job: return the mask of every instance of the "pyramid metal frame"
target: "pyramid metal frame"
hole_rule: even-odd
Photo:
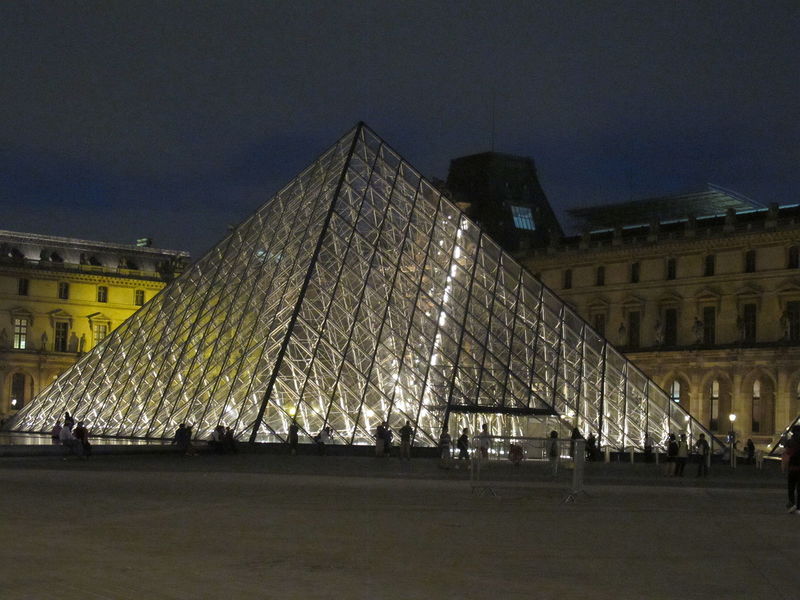
[[[360,123],[203,257],[24,407],[7,428],[15,431],[46,432],[66,409],[85,420],[95,436],[154,439],[170,439],[179,423],[193,423],[195,437],[204,438],[220,423],[233,427],[239,438],[257,442],[285,441],[293,419],[308,438],[329,426],[335,442],[348,444],[372,444],[374,428],[384,420],[396,431],[408,420],[415,426],[415,445],[435,446],[443,427],[490,422],[495,433],[524,436],[531,419],[550,414],[615,448],[642,447],[646,432],[659,442],[670,432],[704,433],[714,443],[714,437],[498,245],[364,124]]]

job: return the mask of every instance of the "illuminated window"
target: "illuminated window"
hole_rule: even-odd
[[[98,286],[97,291],[97,301],[99,302],[106,303],[108,300],[108,288],[105,286]]]
[[[714,380],[711,385],[710,402],[711,413],[710,424],[710,430],[717,431],[719,427],[719,384],[718,380]]]
[[[12,410],[20,410],[24,405],[26,400],[25,393],[25,387],[26,379],[24,374],[16,373],[12,375],[11,387],[10,406]]]
[[[605,266],[598,266],[596,273],[596,286],[605,286]]]
[[[523,229],[533,231],[537,230],[534,222],[531,210],[529,207],[515,206],[511,206],[514,223],[517,229]]]
[[[704,276],[713,276],[715,273],[715,255],[706,255],[704,262]]]
[[[756,380],[753,384],[752,397],[752,426],[751,428],[752,432],[760,432],[760,427],[762,406],[761,401],[761,388],[760,381]]]
[[[14,318],[14,330],[13,349],[25,349],[27,344],[28,326],[28,319],[22,318]]]
[[[69,299],[69,283],[63,282],[58,283],[58,298],[63,300]]]
[[[29,288],[29,280],[21,277],[18,281],[18,295],[23,296],[27,296]]]
[[[59,352],[66,352],[68,348],[68,343],[69,323],[64,321],[60,321],[55,323],[54,329],[55,327],[54,351]]]
[[[756,271],[756,250],[748,250],[745,255],[745,273],[752,273]]]
[[[670,390],[670,399],[676,403],[680,403],[681,395],[681,388],[680,384],[678,380],[674,380],[671,385]]]
[[[95,346],[104,340],[108,333],[108,324],[97,324],[97,323],[93,325],[93,343]]]
[[[141,306],[144,304],[145,294],[144,290],[135,290],[134,295],[134,304],[137,306]]]

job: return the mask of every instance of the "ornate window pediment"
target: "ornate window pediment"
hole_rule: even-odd
[[[67,312],[62,309],[54,309],[56,310],[49,311],[48,315],[50,322],[51,327],[54,327],[56,322],[61,321],[65,321],[69,323],[70,330],[72,328],[73,318],[71,314]]]
[[[29,325],[33,325],[34,318],[33,313],[26,309],[22,307],[15,307],[8,310],[12,321],[16,318],[20,318],[28,320]]]

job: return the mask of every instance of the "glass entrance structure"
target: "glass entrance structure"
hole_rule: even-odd
[[[385,420],[396,431],[408,420],[415,428],[415,445],[435,446],[443,427],[488,420],[496,434],[525,435],[529,424],[539,418],[557,419],[614,448],[642,447],[646,433],[659,442],[670,432],[696,434],[705,430],[556,296],[523,268],[364,124],[359,124],[204,256],[28,404],[7,427],[15,431],[46,432],[65,410],[86,421],[94,436],[170,439],[180,423],[193,424],[195,437],[206,438],[219,423],[233,428],[239,440],[283,442],[293,419],[308,437],[329,426],[336,444],[372,444],[376,426]]]

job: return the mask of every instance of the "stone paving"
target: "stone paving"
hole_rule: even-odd
[[[746,598],[752,600],[793,598],[800,583],[796,555],[800,516],[785,514],[782,481],[774,464],[764,471],[715,469],[708,481],[663,479],[654,465],[587,465],[588,496],[563,504],[570,473],[549,481],[545,469],[531,465],[497,485],[497,497],[472,495],[466,471],[439,471],[435,460],[417,459],[410,464],[391,459],[242,454],[235,456],[97,456],[85,461],[45,457],[1,458],[0,597],[4,599],[278,598],[282,599],[519,598]]]

